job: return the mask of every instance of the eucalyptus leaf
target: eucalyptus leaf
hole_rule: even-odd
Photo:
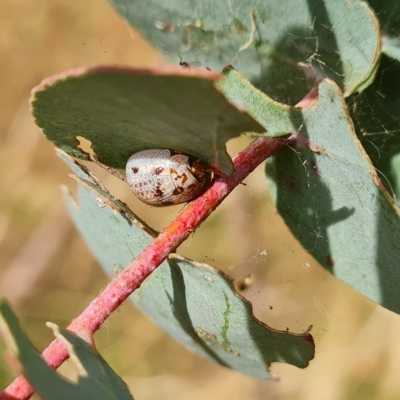
[[[168,261],[169,268],[159,268],[153,274],[133,295],[134,303],[175,338],[179,338],[180,342],[200,355],[223,365],[259,379],[273,379],[267,367],[273,362],[282,362],[305,368],[313,357],[314,347],[312,337],[307,332],[296,334],[286,331],[278,331],[257,320],[253,315],[251,304],[235,292],[232,279],[222,272],[205,264],[201,264],[176,255],[171,255]]]
[[[246,109],[249,114],[262,125],[265,127],[266,131],[265,135],[272,137],[277,137],[285,135],[289,133],[296,132],[300,129],[303,121],[301,109],[289,106],[275,101],[264,93],[256,88],[240,73],[231,67],[228,67],[223,70],[224,78],[218,82],[218,87],[228,100],[239,108]]]
[[[324,266],[341,279],[371,299],[393,311],[400,312],[400,300],[398,288],[400,281],[400,218],[399,211],[394,202],[385,189],[356,135],[344,101],[339,89],[333,82],[325,81],[320,84],[318,103],[312,107],[302,109],[303,123],[297,138],[297,146],[285,148],[270,160],[267,170],[272,194],[279,211],[294,234],[308,251]]]
[[[89,159],[89,155],[81,149],[77,137],[82,137],[90,141],[95,154],[95,158],[117,173],[124,175],[126,162],[133,153],[148,148],[166,148],[180,151],[201,159],[228,174],[233,171],[232,162],[225,148],[226,141],[246,131],[253,132],[262,132],[266,130],[246,114],[228,103],[215,87],[215,83],[222,76],[211,72],[192,72],[179,67],[162,70],[141,70],[130,68],[106,67],[76,69],[47,79],[33,91],[31,102],[32,113],[38,126],[42,128],[46,137],[58,147],[75,158]]]
[[[268,125],[268,132],[264,135],[278,135],[286,129],[297,137],[298,146],[283,149],[267,161],[271,193],[279,211],[294,234],[302,244],[325,268],[372,300],[396,312],[400,312],[400,301],[397,286],[400,282],[400,224],[399,210],[382,183],[375,169],[355,134],[354,126],[339,88],[331,81],[323,81],[319,87],[318,102],[312,107],[304,108],[292,107],[277,103],[248,83],[240,73],[228,67],[224,71],[225,79],[219,82],[219,87],[231,102],[248,110],[249,114],[262,124]],[[387,76],[368,90],[349,99],[353,114],[363,130],[359,134],[370,133],[362,138],[363,142],[380,167],[387,165],[385,171],[392,171],[388,187],[400,187],[399,169],[400,163],[398,133],[398,97],[396,92],[398,77],[394,68],[386,69],[383,63],[382,70]]]
[[[63,193],[67,209],[77,228],[84,238],[91,251],[99,260],[101,264],[111,276],[124,267],[145,248],[152,242],[157,233],[142,221],[123,203],[108,193],[80,163],[62,151],[57,149],[58,155],[71,169],[75,174],[70,176],[78,183],[78,203],[72,198],[64,186]]]
[[[181,56],[185,62],[198,62],[204,66],[221,71],[226,65],[232,65],[256,86],[281,103],[296,104],[307,93],[307,83],[304,74],[305,67],[312,77],[317,73],[335,80],[346,94],[365,88],[372,81],[380,54],[380,39],[378,22],[366,3],[358,0],[293,0],[289,2],[272,0],[232,1],[217,0],[187,1],[169,0],[163,1],[111,0],[112,4],[126,20],[167,57],[178,63]]]
[[[115,399],[126,400],[132,400],[133,398],[124,382],[110,367],[97,351],[81,338],[53,324],[48,324],[53,330],[55,335],[67,346],[70,356],[76,365],[79,378],[77,383],[70,383],[49,367],[32,345],[20,326],[17,318],[6,302],[0,302],[0,328],[11,349],[15,353],[23,367],[24,375],[43,400],[86,400],[90,398],[101,400],[111,400]]]
[[[287,331],[278,331],[260,322],[253,316],[251,305],[234,291],[232,279],[223,273],[205,264],[199,264],[172,254],[169,259],[156,269],[131,296],[130,300],[176,340],[194,352],[212,361],[260,379],[273,379],[266,368],[273,362],[285,362],[304,368],[313,357],[314,347],[312,336],[307,332],[297,334]],[[102,188],[96,185],[95,181],[81,169],[78,177],[73,178],[78,182],[78,200],[77,204],[66,191],[64,197],[69,212],[79,231],[94,254],[109,276],[113,276],[115,269],[126,265],[152,241],[152,237],[142,225],[136,222],[133,214],[125,209],[125,205],[114,199]],[[59,152],[62,158],[74,171],[79,168],[79,164],[64,153]]]

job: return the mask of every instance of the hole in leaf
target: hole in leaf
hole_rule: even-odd
[[[79,143],[78,148],[80,149],[87,154],[92,158],[95,153],[92,148],[92,142],[89,140],[81,136],[77,136],[76,138]]]

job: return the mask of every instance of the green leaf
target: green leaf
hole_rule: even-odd
[[[78,162],[61,150],[57,150],[58,155],[72,170],[75,175],[70,175],[78,184],[78,202],[76,203],[63,186],[63,194],[68,211],[91,251],[99,260],[103,267],[112,274],[128,265],[132,259],[151,243],[157,232],[148,226],[141,220],[123,203],[108,193],[106,189],[93,179],[85,167],[81,166]]]
[[[358,0],[293,0],[289,3],[275,0],[230,1],[216,0],[188,1],[168,0],[164,1],[110,0],[114,6],[126,20],[136,28],[141,34],[164,54],[178,63],[180,55],[185,62],[200,62],[203,66],[219,70],[231,64],[248,78],[253,84],[272,97],[284,103],[296,104],[308,90],[303,68],[307,68],[307,74],[314,76],[320,74],[335,80],[346,94],[361,90],[372,81],[380,53],[380,42],[378,22],[366,4]]]
[[[101,400],[108,400],[115,399],[124,400],[133,399],[126,385],[122,380],[110,367],[97,351],[84,340],[78,336],[58,327],[54,324],[47,323],[54,332],[55,336],[61,340],[67,347],[71,358],[75,363],[78,369],[79,379],[77,383],[68,382],[49,367],[34,348],[25,334],[21,329],[18,321],[8,304],[3,301],[0,305],[0,328],[10,347],[16,354],[23,367],[24,375],[43,400],[86,400],[91,398]]]
[[[371,299],[396,312],[400,312],[400,299],[398,293],[398,286],[400,282],[400,217],[398,209],[382,185],[374,169],[357,138],[345,104],[338,87],[331,82],[323,81],[319,88],[319,99],[316,106],[302,109],[303,123],[297,140],[298,146],[281,150],[269,164],[267,171],[271,178],[270,183],[273,196],[279,211],[294,234],[308,251],[324,266],[341,279]]]
[[[250,115],[262,124],[268,124],[268,131],[265,135],[277,135],[286,130],[298,135],[298,147],[283,149],[269,161],[270,189],[279,211],[294,234],[302,244],[322,265],[344,281],[371,299],[396,312],[400,312],[400,301],[396,284],[400,282],[400,221],[398,209],[380,181],[374,168],[354,132],[353,125],[339,89],[333,82],[323,81],[319,88],[319,101],[314,107],[300,109],[276,103],[266,95],[253,87],[235,70],[229,68],[224,71],[225,79],[218,84],[225,96],[236,105],[247,109]],[[399,79],[393,66],[388,70],[383,62],[381,68],[386,77],[366,91],[349,99],[350,103],[356,99],[364,99],[353,104],[352,108],[363,129],[368,129],[369,135],[364,137],[363,141],[376,161],[380,161],[379,167],[392,173],[390,181],[397,191],[400,186],[400,172],[399,142],[397,138],[399,105],[396,83]]]
[[[224,78],[218,82],[218,87],[227,99],[238,108],[246,109],[248,113],[266,129],[265,136],[275,137],[282,136],[292,132],[297,132],[300,128],[303,121],[302,116],[301,109],[292,107],[276,102],[264,93],[257,89],[242,75],[231,67],[228,67],[223,70]]]
[[[272,379],[266,368],[273,362],[285,362],[304,368],[313,357],[314,346],[311,335],[307,332],[296,334],[286,331],[277,331],[260,322],[253,316],[251,305],[234,291],[231,278],[219,271],[205,264],[199,264],[172,254],[141,286],[130,298],[135,305],[149,316],[176,340],[203,357],[244,373],[262,379]],[[94,254],[109,275],[113,276],[116,267],[125,266],[152,241],[152,236],[144,230],[141,224],[136,222],[133,213],[127,210],[125,205],[113,198],[100,187],[81,169],[78,177],[73,178],[78,182],[78,203],[77,205],[65,191],[65,200],[68,210],[78,229]],[[75,171],[79,168],[79,164],[63,153],[59,152],[63,160]]]
[[[83,137],[92,143],[92,149],[99,161],[118,173],[124,174],[126,162],[133,153],[148,148],[167,148],[180,151],[201,159],[227,173],[231,173],[234,169],[231,160],[225,149],[225,142],[245,131],[264,132],[263,128],[248,116],[228,103],[214,87],[215,82],[220,78],[219,74],[209,72],[197,73],[178,68],[163,71],[110,67],[97,68],[72,70],[45,80],[41,85],[34,89],[31,101],[32,113],[38,126],[42,128],[46,137],[58,147],[74,157],[88,159],[89,155],[80,149],[77,137]]]
[[[266,367],[273,362],[285,362],[301,368],[306,367],[313,356],[313,342],[310,334],[292,334],[287,331],[278,331],[258,321],[252,313],[252,305],[234,291],[232,278],[222,272],[207,265],[195,262],[172,254],[168,262],[170,268],[163,267],[156,270],[133,295],[135,304],[175,338],[187,347],[204,357],[241,372],[259,379],[272,379]]]

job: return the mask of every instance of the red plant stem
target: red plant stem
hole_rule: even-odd
[[[171,224],[164,229],[144,251],[131,261],[127,268],[110,283],[68,327],[69,332],[82,333],[87,337],[92,337],[93,333],[97,331],[110,314],[118,308],[141,284],[168,256],[172,252],[194,231],[237,185],[241,183],[258,165],[287,143],[287,139],[276,139],[264,137],[255,140],[243,151],[235,156],[233,160],[235,171],[231,176],[216,177],[211,185],[199,198],[188,204]],[[0,394],[0,400],[18,400],[29,399],[33,393],[33,389],[23,376],[20,376],[7,388]],[[43,359],[54,369],[58,367],[69,357],[66,347],[58,340],[54,340],[42,354]]]

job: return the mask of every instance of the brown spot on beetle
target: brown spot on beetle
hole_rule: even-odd
[[[182,174],[179,178],[182,178],[182,184],[186,184],[184,183],[186,182],[188,178],[186,174]]]
[[[164,193],[163,192],[160,188],[159,186],[158,186],[155,191],[156,198],[157,197],[162,197]]]
[[[179,190],[179,187],[176,187],[173,192],[173,194],[174,196],[179,195],[182,191],[183,190]]]

